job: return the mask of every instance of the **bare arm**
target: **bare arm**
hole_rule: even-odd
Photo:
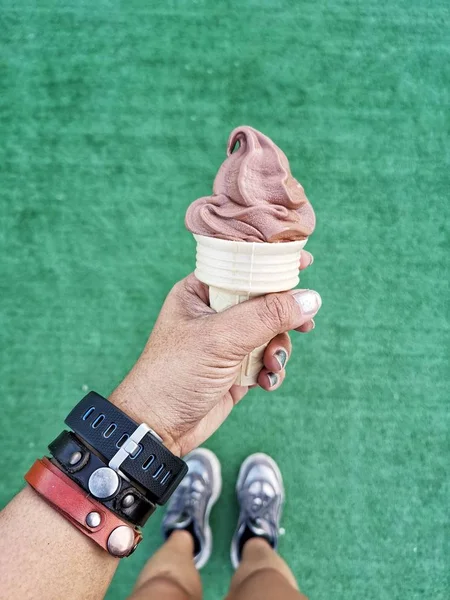
[[[0,554],[2,558],[0,598],[7,599],[19,598],[23,600],[29,599],[58,598],[96,600],[103,597],[118,565],[118,560],[109,555],[80,532],[41,499],[31,488],[27,487],[14,498],[0,515]]]
[[[312,328],[310,320],[320,308],[320,299],[315,292],[297,290],[249,301],[217,315],[208,307],[207,289],[191,276],[176,285],[169,295],[143,353],[129,374],[109,399],[137,421],[148,423],[163,439],[172,452],[183,455],[199,445],[216,430],[248,390],[244,387],[233,385],[240,363],[247,353],[272,339],[264,356],[265,367],[260,374],[259,385],[267,390],[275,390],[282,382],[286,374],[274,355],[281,347],[289,357],[291,350],[289,335],[283,332],[294,329],[307,332]],[[75,528],[44,501],[30,488],[24,488],[0,514],[0,599],[99,600],[104,596],[119,561],[110,556]],[[277,373],[277,383],[272,385],[267,372]]]

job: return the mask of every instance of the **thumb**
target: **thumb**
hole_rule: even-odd
[[[237,346],[244,356],[258,347],[267,343],[276,335],[299,327],[315,316],[321,307],[322,301],[320,295],[312,290],[302,290],[296,289],[291,291],[266,295],[246,301],[227,310],[217,315],[217,325],[227,331],[226,339],[232,338],[232,343]]]

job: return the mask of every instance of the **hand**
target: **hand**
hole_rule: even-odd
[[[145,422],[155,430],[174,453],[184,455],[201,444],[221,425],[233,408],[247,393],[248,387],[234,385],[240,364],[246,355],[258,347],[269,342],[264,355],[264,366],[258,378],[258,385],[271,392],[280,386],[285,376],[285,364],[291,352],[291,342],[287,330],[307,332],[314,328],[313,318],[321,306],[320,295],[311,290],[294,290],[255,298],[217,314],[208,306],[208,288],[192,274],[174,286],[167,298],[144,350],[134,367],[109,399],[138,422]],[[301,268],[312,263],[312,256],[303,251]]]

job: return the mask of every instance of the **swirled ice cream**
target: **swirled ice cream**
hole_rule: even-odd
[[[270,139],[258,131],[248,126],[241,126],[232,131],[228,141],[227,158],[220,167],[214,182],[212,195],[197,199],[188,208],[185,220],[186,227],[194,234],[230,240],[254,242],[282,242],[304,240],[313,232],[315,225],[315,213],[300,183],[292,176],[287,157]]]

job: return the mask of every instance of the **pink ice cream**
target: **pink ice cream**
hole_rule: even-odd
[[[206,236],[232,240],[254,242],[286,242],[306,239],[313,231],[315,226],[315,215],[300,183],[292,176],[287,157],[270,139],[258,131],[248,126],[241,126],[232,131],[228,141],[227,158],[220,167],[213,185],[213,195],[200,198],[192,203],[187,210],[185,221],[186,227],[193,233]]]

